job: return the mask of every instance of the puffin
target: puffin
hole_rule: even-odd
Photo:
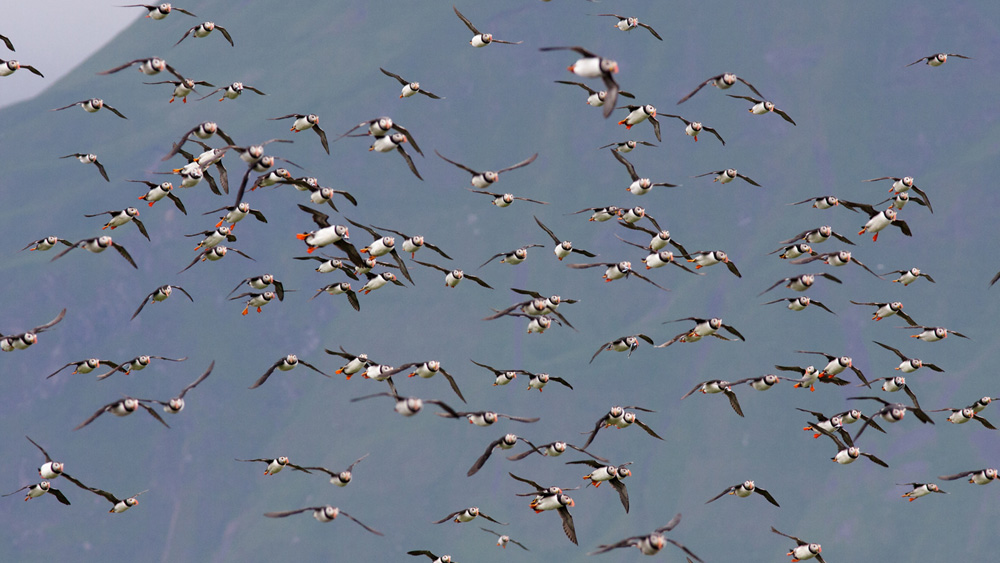
[[[242,312],[243,317],[247,315],[251,307],[255,307],[258,313],[262,313],[261,308],[275,299],[276,296],[274,292],[270,291],[266,291],[261,293],[251,292],[245,292],[233,297],[230,297],[229,300],[239,300],[247,297],[245,309]]]
[[[764,97],[754,86],[744,79],[732,73],[724,73],[712,77],[699,84],[692,92],[680,99],[677,103],[678,105],[686,101],[695,95],[705,86],[711,85],[722,90],[730,88],[738,81],[750,88],[757,96]]]
[[[453,165],[471,174],[472,174],[471,185],[478,190],[482,190],[489,187],[494,183],[498,181],[501,173],[510,171],[527,166],[537,159],[538,153],[534,154],[528,158],[511,166],[506,167],[496,171],[477,171],[464,165],[445,157],[436,150],[434,151],[440,158]]]
[[[497,545],[505,549],[505,548],[508,543],[512,543],[520,547],[526,551],[531,551],[525,546],[516,540],[512,539],[509,535],[505,534],[501,534],[492,530],[486,528],[480,527],[480,529],[497,537]]]
[[[636,406],[623,406],[615,405],[604,415],[599,419],[589,434],[588,439],[582,447],[585,448],[591,444],[599,431],[603,428],[613,427],[618,428],[626,428],[634,423],[638,426],[653,438],[664,440],[659,435],[648,426],[639,420],[635,414],[628,409],[651,413],[656,411]]]
[[[663,41],[662,37],[650,26],[639,21],[638,18],[622,16],[612,13],[598,14],[598,16],[606,16],[618,18],[618,22],[613,25],[618,29],[624,31],[631,31],[637,27],[641,27],[647,30],[658,40]]]
[[[421,88],[419,82],[411,82],[404,79],[397,74],[388,71],[383,68],[379,67],[379,70],[385,75],[395,79],[403,86],[399,99],[413,96],[419,93],[433,99],[441,99],[441,97]]]
[[[178,41],[173,45],[175,46],[179,45],[183,40],[190,36],[197,38],[203,38],[208,36],[213,30],[219,30],[226,40],[234,47],[235,45],[231,36],[227,29],[211,21],[207,21],[192,27],[186,31]]]
[[[268,464],[264,472],[264,476],[273,475],[281,471],[284,467],[289,467],[294,470],[310,474],[312,473],[305,468],[291,463],[288,457],[284,456],[280,456],[276,458],[239,459],[235,459],[236,461],[245,462],[262,462]]]
[[[165,18],[174,10],[196,18],[196,15],[182,8],[173,7],[170,3],[163,3],[158,5],[150,5],[140,4],[119,6],[122,7],[140,7],[147,10],[146,18],[150,18],[156,20],[161,20]]]
[[[194,298],[183,288],[179,286],[166,284],[159,287],[148,294],[143,300],[131,317],[130,320],[134,320],[147,304],[151,302],[161,302],[170,297],[175,289],[181,291],[192,303]]]
[[[326,134],[319,126],[319,117],[315,114],[299,114],[293,113],[282,116],[273,118],[267,118],[270,120],[280,120],[294,118],[294,121],[290,131],[297,133],[309,129],[314,130],[320,138],[321,144],[328,155],[330,154],[329,146]]]
[[[690,558],[702,563],[701,559],[684,545],[670,538],[666,538],[664,534],[675,528],[681,520],[681,514],[677,513],[666,525],[655,530],[647,535],[629,537],[612,544],[599,545],[595,551],[589,553],[589,555],[602,554],[617,548],[636,547],[643,555],[655,555],[669,543],[679,548]]]
[[[699,134],[704,131],[711,133],[725,146],[725,141],[721,136],[714,128],[706,126],[702,122],[689,120],[679,115],[669,114],[663,114],[663,117],[670,117],[675,118],[681,121],[685,124],[685,134],[692,137],[696,141]]]
[[[334,520],[340,515],[346,516],[369,532],[382,537],[384,534],[366,525],[344,511],[336,507],[329,505],[316,507],[308,507],[294,510],[264,513],[264,516],[271,518],[281,518],[305,512],[312,511],[314,517],[317,521],[326,523]]]
[[[314,299],[324,292],[334,295],[346,294],[350,304],[356,311],[360,311],[360,303],[356,293],[352,288],[350,282],[339,282],[330,284],[318,289],[317,292],[310,300]]]
[[[477,473],[483,466],[490,457],[493,451],[497,448],[504,450],[508,450],[514,447],[519,440],[529,445],[530,447],[535,448],[534,444],[527,440],[512,433],[509,433],[489,443],[485,451],[473,464],[467,472],[467,476],[471,476]]]
[[[947,61],[948,57],[952,57],[971,60],[971,57],[959,54],[951,53],[936,53],[936,54],[920,58],[913,62],[908,64],[904,68],[915,65],[921,62],[934,67],[944,65]]]
[[[822,554],[822,548],[820,544],[806,542],[796,537],[783,533],[771,526],[771,531],[776,534],[786,537],[795,541],[797,545],[791,549],[786,555],[791,556],[791,562],[796,563],[801,560],[816,558],[819,563],[825,563]]]
[[[825,264],[838,267],[853,263],[858,265],[871,274],[881,279],[885,279],[884,277],[876,273],[852,255],[851,251],[842,250],[842,251],[823,253],[809,256],[791,261],[792,264],[804,264],[819,260],[822,260]]]
[[[367,453],[366,454],[354,461],[346,470],[337,472],[328,469],[324,467],[307,467],[306,469],[314,470],[326,473],[330,476],[330,483],[340,487],[346,487],[352,480],[354,467],[369,456],[371,454]]]
[[[754,480],[747,480],[742,483],[728,487],[717,495],[704,503],[706,504],[710,503],[726,495],[735,495],[741,498],[745,498],[750,496],[755,493],[764,497],[768,502],[777,507],[781,507],[769,492],[756,486]]]
[[[911,502],[921,497],[934,493],[939,493],[948,494],[948,493],[940,489],[938,485],[934,483],[921,483],[911,482],[909,483],[901,483],[896,485],[912,487],[912,488],[901,496],[904,498],[908,498],[908,501]]]
[[[127,119],[127,117],[117,109],[106,103],[101,98],[90,98],[92,99],[83,100],[72,103],[62,107],[52,109],[51,111],[60,111],[78,105],[88,113],[95,113],[104,107],[122,119]]]
[[[588,92],[587,104],[593,107],[600,107],[604,106],[607,100],[608,90],[597,91],[580,82],[560,80],[553,81],[562,84],[577,86]],[[619,91],[617,95],[629,98],[634,100],[634,95],[625,91]],[[630,149],[620,152],[628,152],[635,147],[635,141],[631,141],[632,144]],[[623,145],[627,145],[627,143],[620,143]],[[613,143],[607,146],[616,145]]]
[[[0,350],[8,352],[18,349],[23,350],[36,343],[38,338],[38,334],[47,330],[62,321],[66,313],[65,307],[54,319],[42,325],[36,327],[23,333],[17,334],[0,335]]]
[[[151,400],[163,406],[163,411],[172,414],[177,414],[183,410],[185,406],[184,396],[189,391],[198,385],[208,377],[213,371],[215,363],[213,359],[206,371],[199,376],[195,381],[185,387],[177,396],[172,398],[167,401]]]
[[[618,492],[620,501],[627,514],[630,508],[628,492],[623,480],[631,475],[631,470],[627,467],[634,462],[628,462],[617,466],[605,464],[592,459],[587,459],[567,462],[567,464],[583,464],[595,469],[588,474],[583,476],[583,479],[588,481],[588,486],[593,485],[596,489],[602,482],[608,482]]]
[[[170,428],[168,424],[148,404],[152,400],[138,399],[130,397],[125,398],[111,402],[99,409],[86,420],[72,430],[78,430],[88,425],[101,415],[107,412],[120,417],[126,416],[134,412],[140,407],[147,411],[150,415],[166,427]]]
[[[218,92],[222,92],[222,97],[217,101],[221,102],[228,98],[229,99],[236,99],[242,94],[244,90],[249,90],[261,96],[267,95],[264,92],[252,86],[239,82],[234,82],[229,85],[217,88],[203,97],[199,98],[200,101],[212,96]]]
[[[60,159],[71,158],[75,158],[80,162],[86,164],[94,164],[103,178],[107,181],[110,182],[107,172],[103,165],[98,160],[98,155],[91,153],[74,153],[72,154],[66,155],[59,157]]]
[[[768,113],[775,113],[794,126],[798,124],[783,110],[777,108],[773,102],[755,98],[748,96],[742,96],[727,94],[728,97],[739,99],[743,99],[752,103],[754,105],[748,111],[755,115],[762,115]]]
[[[253,389],[262,385],[271,375],[276,369],[280,371],[290,371],[300,364],[326,377],[330,378],[331,376],[323,372],[314,366],[303,360],[301,360],[293,353],[281,358],[269,367],[267,371],[252,384],[248,389]]]
[[[469,279],[477,283],[482,287],[489,289],[495,289],[480,278],[466,273],[461,269],[449,269],[431,263],[419,261],[414,259],[413,262],[422,266],[437,270],[445,274],[445,284],[447,287],[454,288],[464,279]]]
[[[136,264],[124,246],[114,242],[111,237],[107,235],[93,238],[80,240],[75,243],[55,256],[52,261],[59,259],[71,250],[78,248],[85,249],[93,253],[99,253],[112,246],[133,268],[138,269]]]
[[[463,523],[471,521],[477,517],[481,517],[486,520],[502,525],[507,525],[509,524],[500,522],[480,511],[478,507],[468,507],[470,508],[463,509],[453,512],[441,519],[432,523],[439,524],[452,520],[456,523]]]
[[[625,166],[633,182],[626,190],[635,195],[645,195],[654,187],[658,186],[669,187],[678,187],[679,185],[664,182],[654,183],[648,178],[642,178],[636,172],[633,164],[626,159],[620,152],[609,149],[615,159]]]
[[[651,104],[643,105],[628,105],[616,109],[625,109],[630,112],[625,118],[618,122],[619,125],[625,125],[627,130],[630,130],[632,126],[647,120],[653,125],[654,133],[657,141],[662,142],[660,130],[660,124],[657,118],[657,109]]]
[[[481,48],[493,43],[509,44],[514,45],[523,43],[523,41],[514,42],[496,39],[489,33],[482,33],[453,5],[453,10],[458,17],[467,27],[471,31],[475,34],[469,43],[474,47]]]
[[[651,345],[655,345],[653,340],[645,334],[640,333],[638,334],[621,337],[605,343],[601,345],[591,358],[589,363],[592,363],[600,353],[606,350],[620,352],[628,352],[627,357],[630,357],[632,352],[638,348],[640,339]]]
[[[718,182],[721,184],[729,183],[738,178],[742,179],[748,183],[761,188],[760,184],[743,174],[738,173],[737,169],[733,168],[727,168],[727,169],[709,172],[695,176],[695,178],[713,175],[715,176],[712,182]]]
[[[616,107],[620,89],[613,75],[619,72],[618,62],[602,57],[580,46],[556,46],[554,47],[543,47],[538,50],[545,52],[561,50],[569,50],[578,53],[581,57],[566,69],[582,78],[601,78],[604,84],[606,93],[603,102],[603,118],[608,118]],[[655,108],[652,114],[655,118]]]

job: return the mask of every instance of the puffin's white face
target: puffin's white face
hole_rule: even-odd
[[[489,183],[495,183],[498,179],[498,173],[491,171],[487,171],[482,174],[485,181]]]
[[[384,131],[387,131],[392,128],[393,124],[391,118],[387,117],[383,117],[378,120],[377,125],[378,128]]]
[[[850,252],[846,251],[838,251],[837,256],[838,260],[845,263],[850,261],[852,256]]]
[[[743,488],[749,491],[753,491],[755,489],[755,485],[754,481],[750,480],[743,482]]]
[[[729,261],[726,253],[721,251],[715,251],[714,253],[713,251],[713,256],[717,261],[726,263]]]
[[[616,61],[607,59],[601,59],[600,66],[601,72],[605,74],[614,73],[618,73],[618,64]],[[651,105],[646,107],[652,107]]]
[[[488,424],[492,424],[496,422],[498,418],[497,413],[489,411],[485,413],[484,412],[483,417],[484,421]]]
[[[184,409],[185,403],[183,399],[179,398],[173,398],[168,401],[168,407],[171,411],[178,412]]]
[[[635,422],[636,416],[634,413],[630,412],[626,412],[622,417],[623,421],[628,425],[632,424]]]
[[[708,323],[710,327],[714,330],[718,330],[722,325],[722,319],[720,318],[711,318]]]
[[[104,235],[98,238],[97,242],[99,247],[106,248],[112,245],[112,237]]]
[[[643,106],[643,110],[648,116],[652,117],[656,117],[656,113],[657,111],[655,107],[649,104]]]
[[[609,412],[609,417],[614,418],[620,418],[624,412],[624,409],[620,406],[613,406]],[[628,339],[626,339],[626,343],[628,343]]]
[[[773,112],[775,109],[775,107],[773,103],[769,101],[765,101],[764,104],[764,109],[769,112]]]

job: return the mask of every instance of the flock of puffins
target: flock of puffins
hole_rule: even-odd
[[[21,251],[55,251],[53,262],[78,249],[98,254],[110,248],[138,270],[128,249],[109,234],[131,224],[150,240],[139,211],[166,199],[187,216],[180,192],[206,183],[216,196],[235,195],[230,205],[202,212],[219,218],[213,227],[186,236],[199,238],[192,261],[179,272],[225,258],[229,252],[256,260],[233,246],[235,225],[249,216],[267,224],[266,214],[245,201],[257,189],[290,186],[303,193],[301,222],[315,225],[296,234],[307,254],[296,258],[322,274],[333,274],[343,279],[321,287],[309,300],[329,294],[359,312],[366,295],[389,286],[414,286],[413,264],[438,272],[450,289],[467,279],[489,290],[488,280],[455,267],[445,245],[438,246],[418,234],[330,217],[342,205],[358,206],[358,199],[347,191],[323,186],[318,178],[293,175],[297,163],[268,153],[292,141],[279,138],[241,146],[214,121],[196,124],[164,146],[163,162],[182,157],[187,163],[163,173],[177,177],[162,182],[115,177],[145,186],[141,205],[84,215],[108,219],[97,236],[75,241],[52,235],[27,243]],[[968,404],[924,409],[905,377],[921,369],[945,371],[883,342],[874,342],[899,362],[893,376],[868,378],[848,356],[798,349],[818,365],[776,365],[777,374],[698,382],[681,399],[697,394],[724,394],[736,415],[744,417],[736,392],[766,391],[782,381],[812,391],[827,384],[865,386],[840,413],[825,413],[799,408],[808,418],[803,429],[837,446],[832,461],[846,466],[862,457],[887,469],[888,463],[857,445],[866,428],[885,433],[909,412],[922,423],[934,424],[933,412],[954,425],[970,422],[997,430],[982,414],[995,397],[970,398]],[[605,282],[636,278],[667,292],[650,271],[670,264],[695,276],[720,263],[735,277],[743,275],[724,250],[689,251],[641,207],[594,206],[569,213],[620,226],[617,236],[625,246],[641,249],[642,274],[628,261],[598,262],[596,254],[563,239],[535,215],[534,220],[546,241],[494,253],[476,272],[495,261],[512,266],[527,261],[530,248],[543,248],[573,269],[599,269]],[[484,427],[503,419],[535,424],[541,418],[456,409],[456,400],[466,403],[459,381],[439,361],[418,359],[392,367],[340,347],[326,350],[341,365],[332,373],[386,383],[383,391],[351,398],[355,401],[393,402],[396,413],[410,418],[431,404],[438,415]],[[618,86],[619,64],[579,46],[537,46],[552,61],[565,60],[574,79],[555,81],[587,91],[586,103],[619,120],[623,133],[650,133],[662,143],[660,117],[678,121],[696,142],[703,132],[725,145],[719,130],[677,114],[661,113],[651,104],[630,105],[635,96]],[[465,474],[471,477],[498,451],[526,447],[508,460],[559,456],[572,449],[581,458],[568,464],[587,466],[586,485],[614,487],[626,514],[631,507],[626,483],[633,461],[614,463],[591,448],[602,429],[637,426],[653,439],[664,440],[644,419],[655,410],[635,405],[614,405],[583,433],[587,438],[539,444],[509,432],[490,442]],[[875,203],[854,202],[828,194],[790,203],[822,210],[845,208],[861,217],[859,235],[881,236],[914,235],[900,215],[909,202],[933,211],[931,199],[910,176],[864,179],[889,185],[889,198]],[[398,153],[415,178],[423,181],[410,150],[424,156],[414,134],[387,115],[356,124],[330,142],[315,113],[289,113],[267,118],[287,122],[292,133],[312,130],[326,155],[332,144],[349,137],[367,137],[371,151]],[[857,246],[826,224],[792,235],[770,254],[789,263],[857,268],[900,286],[936,281],[915,266],[879,275],[848,250],[821,252],[816,247],[830,239]],[[25,501],[49,495],[70,506],[66,491],[55,488],[58,478],[110,502],[110,513],[122,513],[137,505],[140,493],[128,495],[92,486],[100,472],[55,460],[41,444],[28,436],[25,456],[41,454],[40,479],[2,496],[25,494]],[[743,333],[721,319],[692,316],[673,320],[684,329],[660,345],[643,332],[614,338],[591,351],[590,363],[605,359],[603,352],[634,353],[643,343],[658,348],[703,340],[744,341]],[[171,76],[148,84],[171,84],[172,102],[189,98],[235,100],[248,91],[263,96],[262,89],[239,82],[220,86],[186,77],[160,57],[129,60],[99,75],[135,68],[145,76]],[[555,324],[576,331],[562,307],[578,300],[512,287],[518,298],[483,320],[522,318],[528,333],[543,333]],[[127,396],[104,404],[72,430],[81,430],[106,413],[123,418],[141,409],[162,424],[185,409],[185,397],[214,372],[215,361],[173,398],[150,399]],[[556,511],[567,539],[578,544],[568,491],[579,489],[542,484],[511,471],[509,486],[537,513]],[[748,105],[753,115],[775,114],[792,126],[797,122],[743,76],[722,72],[703,81],[677,102],[678,106],[696,95],[714,95],[711,86]],[[530,166],[539,153],[499,170],[476,169],[435,151],[443,168],[450,165],[471,176],[469,192],[486,195],[500,209],[521,201],[542,206],[548,202],[492,191],[502,174]],[[781,287],[799,293],[764,302],[798,312],[814,307],[836,316],[834,309],[803,294],[817,282],[841,284],[841,279],[826,271],[794,274],[777,280],[757,297]],[[656,146],[652,141],[628,139],[599,147],[624,168],[622,186],[635,197],[678,185],[641,176],[626,154]],[[290,291],[275,275],[264,273],[239,280],[226,298],[244,304],[243,315],[285,298]],[[98,380],[142,370],[155,360],[178,362],[188,359],[143,354],[122,362],[93,358],[70,361],[47,376],[95,373]],[[683,544],[665,535],[681,522],[681,513],[661,527],[593,548],[591,555],[634,546],[644,555],[655,555],[669,543],[683,551],[688,562],[703,560]],[[893,317],[904,320],[911,337],[928,343],[966,335],[946,327],[923,325],[904,312],[902,302],[849,301],[869,310],[874,322]],[[343,469],[294,464],[283,454],[233,461],[265,465],[264,476],[287,469],[329,477],[333,486],[346,487],[369,452]],[[569,379],[505,366],[499,369],[469,358],[495,386],[508,385],[520,375],[528,380],[527,389],[541,391],[551,382],[572,390]],[[445,401],[400,394],[393,379],[431,378],[440,373],[455,395]],[[33,328],[0,335],[0,349],[6,352],[28,349],[45,331],[56,330],[72,308],[67,306],[52,319]],[[384,534],[341,509],[328,504],[265,513],[269,519],[308,514],[323,523],[344,515],[375,536]],[[769,528],[795,543],[786,551],[793,561],[823,558],[820,533],[809,531],[807,540]],[[758,495],[775,507],[789,501],[760,487],[752,479],[725,487],[705,504],[729,495],[745,498]],[[249,388],[260,388],[275,374],[302,366],[329,378],[329,371],[290,354],[277,359]],[[193,302],[195,298],[179,285],[163,284],[140,299],[130,321],[136,319],[148,304],[166,301],[177,292]],[[453,6],[454,15],[474,34],[468,44],[475,48],[523,43],[493,38]],[[232,46],[235,41],[227,29],[208,20],[189,28],[175,43],[221,35]],[[998,479],[997,468],[972,468],[936,479],[984,485]],[[658,31],[634,17],[603,13],[619,29],[662,40]],[[483,521],[507,526],[476,507],[458,508],[433,523]],[[378,68],[402,87],[398,98],[442,98],[399,74]],[[104,109],[125,120],[128,116],[100,98],[87,98],[52,109],[58,111],[79,107],[92,114]],[[925,482],[900,483],[908,501],[944,491],[928,475]],[[724,185],[738,180],[760,188],[760,183],[732,168],[697,174]],[[147,18],[161,21],[175,12],[196,18],[189,10],[162,4],[125,6],[147,10]],[[94,166],[105,182],[113,181],[95,153],[58,155]],[[966,55],[938,52],[908,63],[937,67]],[[0,59],[0,77],[21,70],[44,76],[34,65]],[[510,544],[529,551],[514,535],[482,527],[502,548]],[[408,554],[446,563],[453,558],[416,545]],[[241,168],[235,190],[224,161]],[[875,394],[903,391],[908,399],[897,402]],[[360,248],[348,229],[373,239]],[[10,53],[16,49],[9,38],[0,36]],[[339,257],[320,253],[332,248],[339,250]],[[215,88],[202,96],[195,88]],[[866,415],[858,407],[873,407]],[[859,422],[853,434],[847,426]]]

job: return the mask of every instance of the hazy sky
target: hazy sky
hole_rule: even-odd
[[[0,33],[11,40],[16,50],[13,54],[5,49],[0,55],[3,60],[14,59],[36,68],[46,76],[42,79],[26,70],[3,78],[0,94],[0,108],[34,96],[52,84],[110,40],[131,22],[146,13],[140,8],[105,8],[118,5],[110,2],[67,0],[34,0],[5,3],[3,24]]]

